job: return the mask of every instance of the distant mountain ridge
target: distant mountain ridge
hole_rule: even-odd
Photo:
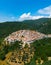
[[[18,30],[25,30],[23,29],[28,30],[35,30],[42,33],[47,34],[51,34],[51,18],[40,18],[42,19],[34,20],[26,20],[22,22],[10,22],[0,23],[0,38],[8,36],[9,34]]]

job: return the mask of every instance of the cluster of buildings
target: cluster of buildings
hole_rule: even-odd
[[[22,46],[25,46],[26,42],[29,46],[29,42],[30,43],[36,40],[41,39],[45,37],[46,37],[46,35],[32,30],[21,30],[14,32],[5,38],[4,41],[6,41],[6,44],[10,43],[9,44],[12,42],[12,43],[16,41],[21,41],[25,44]]]

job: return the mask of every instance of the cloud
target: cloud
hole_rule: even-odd
[[[28,13],[23,13],[18,20],[20,21],[27,20],[33,20],[38,19],[44,17],[42,16],[32,16],[30,12]]]
[[[18,19],[19,21],[23,21],[23,20],[35,20],[35,19],[39,19],[39,18],[51,18],[51,5],[47,7],[44,8],[37,11],[36,13],[38,13],[39,15],[36,16],[32,16],[30,12],[27,13],[24,13],[19,17],[19,19]],[[41,14],[41,15],[40,15]]]
[[[51,5],[42,9],[38,10],[39,15],[40,14],[49,15],[47,16],[51,17]]]
[[[29,20],[33,20],[41,18],[51,18],[51,5],[42,9],[39,9],[36,13],[35,12],[36,16],[35,15],[31,15],[31,12],[25,13],[22,14],[19,18],[14,16],[1,16],[0,14],[0,21],[4,21],[2,22],[7,21],[18,21]],[[38,14],[37,15],[37,13],[38,13]]]

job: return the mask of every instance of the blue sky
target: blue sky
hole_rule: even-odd
[[[7,21],[11,21],[18,20],[22,21],[20,20],[31,19],[37,19],[43,17],[48,17],[46,16],[50,17],[51,15],[51,0],[0,0],[0,22]]]

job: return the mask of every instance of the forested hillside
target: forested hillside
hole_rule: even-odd
[[[26,20],[22,22],[10,22],[0,23],[0,39],[2,37],[6,37],[7,36],[11,33],[18,30],[23,29],[29,29],[27,30],[31,29],[29,30],[35,30],[46,34],[50,34],[51,32],[51,19],[49,18],[41,18],[43,19],[33,20]]]

